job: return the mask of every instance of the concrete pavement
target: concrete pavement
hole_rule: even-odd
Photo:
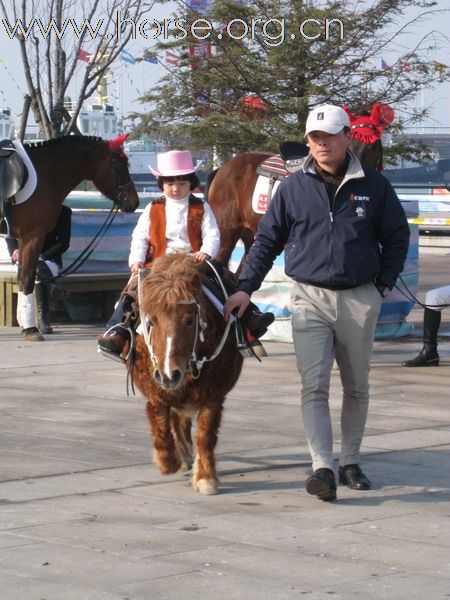
[[[161,476],[151,462],[151,447],[142,397],[126,397],[125,368],[96,354],[97,325],[58,325],[44,343],[24,343],[15,329],[0,328],[0,599],[7,600],[204,600],[211,597],[228,600],[355,599],[417,600],[450,598],[450,425],[449,421],[450,343],[444,334],[439,348],[443,360],[440,368],[404,369],[399,363],[420,348],[420,331],[405,339],[376,342],[371,380],[372,398],[363,450],[364,468],[374,484],[370,492],[358,492],[339,486],[337,502],[323,503],[307,494],[303,485],[311,469],[299,409],[299,384],[292,344],[265,343],[269,356],[261,363],[247,358],[241,380],[227,399],[217,452],[221,494],[203,498],[192,491],[188,475]],[[339,374],[333,373],[331,403],[338,450],[340,397]],[[444,261],[432,259],[436,273],[442,276]],[[429,268],[421,279],[423,287],[432,282]],[[420,323],[421,311],[415,309],[410,318]],[[450,330],[444,318],[443,334]]]

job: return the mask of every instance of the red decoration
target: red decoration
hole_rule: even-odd
[[[109,140],[109,142],[108,143],[111,151],[114,152],[118,151],[128,137],[130,135],[127,133],[122,135],[121,135],[116,138]]]
[[[394,118],[395,114],[392,108],[388,105],[381,103],[375,103],[371,109],[370,115],[352,115],[348,107],[343,107],[350,119],[352,137],[366,144],[371,144],[380,140],[384,129],[390,125]]]

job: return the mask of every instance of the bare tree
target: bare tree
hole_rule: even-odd
[[[21,55],[31,109],[44,137],[50,139],[76,131],[76,121],[84,101],[94,93],[108,69],[121,54],[129,42],[139,34],[139,23],[154,5],[155,1],[131,0],[13,0],[0,0],[0,8],[3,13],[2,25],[11,39],[16,39],[20,45]],[[64,104],[67,88],[82,64],[84,71],[77,97],[69,114]]]

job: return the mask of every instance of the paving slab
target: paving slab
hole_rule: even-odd
[[[268,355],[261,363],[247,358],[241,379],[228,398],[216,453],[221,494],[205,498],[192,491],[189,473],[162,477],[151,461],[151,442],[145,415],[145,401],[139,396],[127,396],[125,368],[96,354],[96,338],[101,325],[60,324],[44,343],[24,343],[17,328],[0,328],[0,599],[14,600],[205,600],[211,597],[241,600],[341,599],[414,600],[450,598],[450,437],[449,404],[450,362],[449,325],[444,321],[440,339],[441,367],[426,369],[404,369],[399,363],[416,352],[420,345],[421,309],[414,309],[410,317],[418,328],[405,339],[376,341],[371,376],[371,402],[363,452],[364,468],[374,484],[369,492],[358,492],[339,486],[337,502],[324,503],[305,493],[305,481],[311,470],[299,407],[300,385],[292,344],[266,343]],[[341,390],[338,371],[333,370],[330,402],[338,457]],[[432,283],[433,264],[437,274],[442,273],[442,261],[434,256],[427,261],[426,284]]]

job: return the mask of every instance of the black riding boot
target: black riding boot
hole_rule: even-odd
[[[38,312],[38,324],[40,332],[44,334],[50,334],[54,332],[50,324],[50,314],[49,291],[47,284],[43,282],[35,283],[35,294]]]
[[[414,358],[403,362],[402,365],[408,367],[435,366],[439,366],[439,356],[437,350],[437,335],[441,320],[441,311],[436,311],[425,307],[424,315],[423,330],[423,347],[420,353]]]

